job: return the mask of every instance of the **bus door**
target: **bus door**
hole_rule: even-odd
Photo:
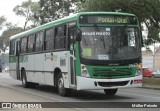
[[[16,48],[15,52],[16,58],[16,72],[17,80],[20,80],[21,79],[20,76],[19,63],[20,58],[19,60],[20,50],[20,41],[18,39],[16,42]]]
[[[76,42],[75,44],[76,40],[75,42],[76,32],[76,27],[72,27],[71,29],[70,27],[68,31],[70,32],[68,33],[69,35],[68,38],[69,36],[69,41],[70,55],[70,85],[72,86],[76,86],[76,75],[75,70],[76,72],[75,59],[75,48]]]

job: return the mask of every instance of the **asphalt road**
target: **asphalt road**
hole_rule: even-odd
[[[57,104],[58,109],[59,110],[63,110],[68,111],[66,110],[94,111],[160,111],[160,108],[96,108],[96,103],[94,107],[90,106],[91,102],[97,102],[97,103],[101,102],[105,102],[106,106],[112,104],[113,107],[117,107],[116,104],[118,103],[109,103],[112,102],[118,102],[122,103],[123,106],[129,102],[131,103],[138,102],[148,102],[152,105],[152,102],[160,102],[160,90],[149,89],[141,88],[129,88],[119,89],[116,95],[114,96],[108,96],[104,94],[103,90],[89,91],[73,91],[70,97],[62,97],[58,95],[54,87],[41,85],[36,88],[22,88],[21,83],[21,81],[18,81],[11,78],[10,77],[8,73],[0,73],[0,102],[50,102],[56,102],[61,103],[62,101],[62,104]],[[88,107],[83,107],[84,103],[88,105]],[[45,110],[45,111],[50,110],[49,108],[47,109],[41,109],[42,111]],[[78,104],[75,102],[82,102],[82,104]],[[31,109],[27,109],[28,111],[33,110]],[[70,102],[74,102],[71,105]],[[66,107],[63,109],[64,105]],[[58,110],[57,109],[53,109],[56,110]],[[20,110],[22,109],[17,109]]]

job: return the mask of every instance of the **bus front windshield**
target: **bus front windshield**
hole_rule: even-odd
[[[130,27],[101,27],[96,26],[92,27],[81,27],[82,33],[82,39],[80,44],[81,46],[81,57],[85,59],[96,60],[125,60],[134,59],[140,57],[141,52],[140,41],[139,33],[138,28]]]

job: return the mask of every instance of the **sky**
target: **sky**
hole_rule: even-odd
[[[18,5],[21,5],[23,1],[24,2],[29,0],[1,0],[0,7],[0,16],[5,16],[7,20],[7,22],[11,22],[11,23],[15,24],[20,27],[23,27],[24,25],[25,20],[24,17],[19,16],[15,15],[14,11],[13,13],[13,8]],[[0,31],[0,35],[1,35],[4,29]],[[38,2],[40,0],[31,0],[34,1]],[[5,52],[8,53],[8,51]]]
[[[23,27],[25,19],[22,17],[15,15],[14,11],[13,13],[13,8],[16,6],[21,4],[23,2],[28,0],[1,0],[0,7],[0,16],[5,16],[6,17],[8,22],[12,22],[12,23],[17,25],[18,26]],[[38,0],[31,0],[34,1],[40,1]]]

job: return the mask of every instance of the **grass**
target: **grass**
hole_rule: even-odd
[[[158,86],[160,87],[160,78],[151,78],[143,77],[143,86],[147,85],[151,85]]]

